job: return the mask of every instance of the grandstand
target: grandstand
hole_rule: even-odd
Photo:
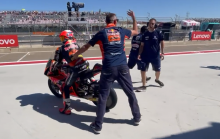
[[[68,16],[68,12],[66,11],[55,11],[51,12],[35,11],[0,11],[0,24],[3,25],[43,25],[52,24],[56,26],[56,25],[61,24],[62,25],[66,23]],[[88,21],[89,24],[104,23],[105,23],[105,15],[109,12],[80,12],[80,15],[79,20],[82,21]],[[186,18],[182,17],[175,18],[169,17],[159,17],[157,18],[162,21],[159,22],[175,22],[177,23]],[[220,24],[220,18],[188,18],[189,19],[194,20],[200,22],[219,22]],[[138,18],[140,22],[145,22],[149,20],[149,17],[136,17]],[[130,19],[125,18],[127,17],[123,18],[122,17],[120,18],[122,22],[125,22]],[[73,17],[76,17],[76,12],[71,12]]]
[[[76,12],[70,12],[72,13],[72,17],[68,19],[68,12],[66,11],[55,11],[51,12],[35,11],[0,11],[0,26],[5,28],[10,27],[16,26],[17,27],[34,26],[33,30],[38,30],[38,29],[46,26],[49,27],[53,26],[54,27],[66,26],[69,20],[70,21],[78,21],[79,25],[76,26],[78,26],[83,23],[88,24],[89,24],[88,29],[88,30],[92,30],[90,26],[104,26],[105,22],[105,15],[109,12],[80,12],[80,17],[76,17]],[[187,18],[182,18],[162,17],[156,17],[156,19],[160,22],[174,22],[177,24],[179,24],[181,20],[185,19]],[[117,17],[120,19],[119,26],[122,26],[126,28],[130,28],[132,24],[131,23],[129,18],[125,17]],[[202,22],[219,22],[220,24],[220,18],[189,18],[189,19],[197,21],[201,23]],[[149,21],[149,17],[137,17],[137,20],[140,27],[145,24]],[[50,29],[51,31],[55,31],[53,30]],[[19,30],[19,32],[21,31],[23,30]],[[6,32],[8,31],[3,31]]]
[[[77,37],[83,39],[87,38],[86,40],[90,39],[92,34],[94,34],[99,30],[105,26],[105,15],[109,12],[79,12],[78,18],[76,12],[72,11],[72,16],[68,17],[68,11],[55,11],[51,12],[37,11],[0,11],[0,34],[7,34],[11,33],[22,34],[33,32],[54,32],[57,34],[61,31],[65,29],[69,29],[73,30]],[[189,33],[189,29],[182,30],[179,26],[181,20],[188,19],[183,17],[174,18],[170,17],[154,17],[159,23],[168,22],[174,23],[177,25],[171,29],[169,33],[175,36],[177,34],[182,34],[182,37],[178,37],[181,39]],[[119,21],[118,27],[119,26],[126,28],[132,28],[132,23],[130,18],[126,17],[118,17]],[[199,22],[220,22],[220,18],[189,18]],[[146,25],[150,18],[148,17],[136,17],[139,29],[142,25]]]

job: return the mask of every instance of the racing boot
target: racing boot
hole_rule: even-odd
[[[64,108],[60,108],[59,111],[59,112],[63,114],[70,115],[71,113],[70,100],[71,99],[65,99],[63,100]]]

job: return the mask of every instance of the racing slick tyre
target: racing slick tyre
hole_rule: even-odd
[[[59,87],[53,83],[49,78],[48,80],[48,84],[49,88],[54,95],[59,98],[62,98],[62,95],[59,90]]]
[[[106,109],[111,109],[115,107],[117,103],[117,95],[114,89],[112,87],[110,90],[110,93],[107,99],[106,105]],[[93,101],[93,102],[97,107],[98,102],[99,101]]]

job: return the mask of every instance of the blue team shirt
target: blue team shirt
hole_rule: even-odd
[[[148,32],[150,31],[145,32],[143,36],[142,37],[142,42],[144,43],[142,55],[141,53],[141,59],[146,59],[144,60],[149,59],[160,58],[160,42],[164,40],[164,38],[162,32],[157,30],[152,31],[154,32]]]
[[[136,58],[137,58],[139,52],[139,48],[141,44],[142,36],[144,34],[141,33],[139,34],[135,36],[134,35],[131,41],[132,48],[131,48],[130,52],[129,57]]]
[[[102,69],[120,65],[127,65],[127,59],[125,51],[125,38],[130,38],[131,34],[131,30],[126,29],[119,27],[114,26],[113,24],[110,24],[96,34],[95,35],[88,43],[93,46],[96,44],[99,44],[102,54],[103,59],[102,62],[103,66]]]

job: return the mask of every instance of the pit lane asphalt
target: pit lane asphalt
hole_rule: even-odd
[[[62,100],[55,97],[48,88],[47,79],[43,74],[46,63],[33,65],[0,66],[0,86],[1,90],[0,105],[1,109],[0,114],[1,115],[0,122],[1,128],[0,139],[65,139],[69,138],[84,139],[172,139],[219,139],[220,135],[220,96],[219,89],[220,72],[219,61],[220,53],[210,53],[208,54],[199,54],[187,55],[167,56],[162,63],[162,70],[160,79],[164,82],[165,86],[161,89],[154,80],[155,76],[151,66],[147,74],[151,79],[147,84],[147,90],[143,92],[135,92],[140,108],[142,120],[139,126],[133,126],[131,120],[132,116],[127,97],[122,90],[119,84],[116,81],[113,85],[118,97],[118,102],[115,108],[111,109],[108,113],[105,114],[103,128],[100,135],[94,135],[88,125],[95,120],[97,107],[91,102],[87,100],[71,97],[72,115],[68,116],[59,114],[58,110],[62,105]],[[133,86],[137,87],[141,86],[140,79],[140,74],[136,66],[130,71],[132,79]],[[90,61],[91,68],[96,63],[101,63],[100,59],[99,61]],[[99,80],[100,74],[94,77]]]
[[[25,48],[20,48],[19,52],[12,52],[0,53],[0,63],[3,62],[7,62],[26,61],[47,60],[50,58],[53,58],[56,47],[49,48],[45,47],[46,48],[35,48],[31,49]],[[174,52],[192,51],[211,50],[215,50],[220,49],[220,43],[218,42],[219,43],[215,43],[193,44],[184,44],[180,43],[180,44],[167,45],[166,44],[164,49],[165,53]],[[97,46],[93,47],[91,47],[88,51],[83,54],[84,57],[99,57],[103,56],[101,54],[100,48]],[[129,53],[131,48],[130,44],[126,44],[125,47],[126,55],[130,54]]]

